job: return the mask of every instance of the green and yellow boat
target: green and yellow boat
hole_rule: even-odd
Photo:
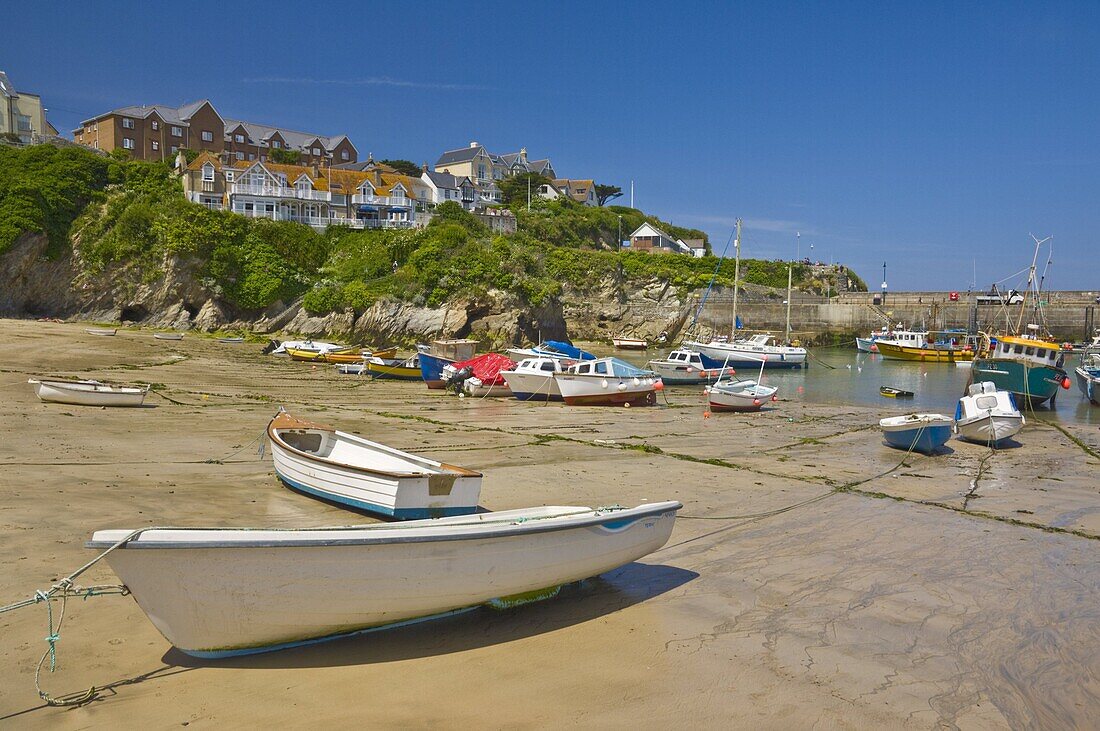
[[[1060,345],[1033,335],[1005,335],[994,340],[986,335],[978,356],[972,364],[972,382],[992,381],[998,389],[1013,393],[1022,404],[1026,403],[1034,407],[1054,400],[1060,388],[1068,389],[1072,383],[1063,367],[1064,354]]]

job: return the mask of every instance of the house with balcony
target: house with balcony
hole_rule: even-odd
[[[479,192],[477,187],[469,177],[452,175],[451,173],[431,171],[425,165],[421,175],[421,179],[429,189],[431,202],[436,205],[450,201],[456,202],[468,211],[472,211],[476,208],[479,201]]]
[[[319,228],[335,224],[358,228],[408,228],[425,225],[428,218],[417,214],[423,202],[416,195],[426,196],[427,187],[414,178],[377,169],[364,171],[326,169],[316,165],[306,166],[276,164],[269,161],[242,161],[228,156],[202,152],[188,164],[181,153],[177,160],[185,195],[191,201],[213,209],[224,209],[243,216],[297,222]]]

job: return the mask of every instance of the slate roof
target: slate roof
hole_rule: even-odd
[[[477,145],[443,152],[435,165],[438,166],[463,162],[467,162],[475,158],[479,153],[486,152],[484,146]]]
[[[0,94],[9,98],[18,98],[18,94],[4,71],[0,71]]]

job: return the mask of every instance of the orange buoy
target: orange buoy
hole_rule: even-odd
[[[1071,382],[1068,377],[1064,377],[1061,383],[1062,388],[1068,390],[1071,386]]]
[[[664,390],[665,386],[662,380],[657,380],[654,386],[654,390],[659,392]]]

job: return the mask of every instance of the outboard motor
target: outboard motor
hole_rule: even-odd
[[[463,385],[466,380],[473,376],[472,368],[468,366],[457,371],[450,375],[444,375],[445,387],[449,389],[453,389],[457,394],[463,392]]]
[[[280,341],[274,339],[270,339],[268,344],[263,347],[261,353],[266,355],[271,353],[280,347],[281,343]]]

